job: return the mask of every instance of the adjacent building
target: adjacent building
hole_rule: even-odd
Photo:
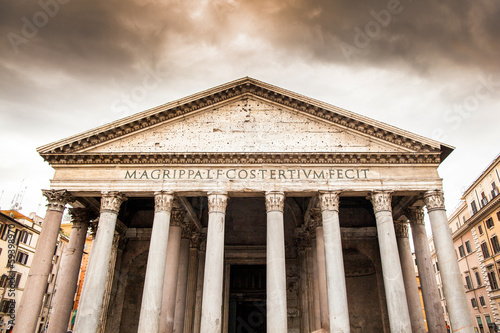
[[[462,200],[448,218],[449,227],[452,232],[455,251],[468,301],[470,312],[474,320],[474,325],[477,332],[495,332],[496,327],[500,325],[499,311],[500,307],[500,212],[500,199],[498,187],[500,183],[500,154],[491,163],[471,185],[464,192]],[[439,286],[440,280],[439,264],[435,256],[433,256],[433,262]],[[439,288],[443,298],[443,308],[447,311],[443,289]],[[430,241],[431,252],[434,253],[433,245]]]
[[[42,219],[33,214],[28,217],[14,210],[2,210],[0,213],[0,332],[6,332],[13,326],[8,322],[12,319],[10,315],[18,312],[19,305],[27,279],[29,271],[33,261],[34,254],[41,228]]]

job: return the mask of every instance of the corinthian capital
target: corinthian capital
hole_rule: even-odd
[[[92,215],[89,209],[85,208],[70,208],[69,210],[69,214],[72,218],[72,224],[73,224],[72,228],[88,228],[91,218],[92,220]]]
[[[338,192],[320,192],[320,205],[321,211],[329,210],[334,211],[338,211],[339,209],[339,197]]]
[[[54,211],[63,212],[66,204],[67,204],[74,199],[73,198],[66,190],[42,190],[43,195],[47,198],[48,202],[47,206],[47,210],[52,210]]]
[[[208,204],[209,212],[218,212],[225,213],[227,205],[228,197],[227,193],[216,192],[218,193],[213,192],[208,194]]]
[[[375,212],[386,211],[392,212],[391,199],[391,192],[387,191],[376,191],[371,194],[370,198]]]
[[[271,191],[266,193],[265,197],[266,201],[266,210],[267,212],[274,211],[279,211],[283,212],[284,208],[284,206],[285,196],[283,192],[273,191]]]
[[[431,211],[440,209],[443,210],[445,209],[443,192],[440,190],[432,190],[434,191],[429,191],[425,192],[424,197],[424,201],[429,212]]]
[[[394,224],[396,236],[398,238],[408,238],[408,225],[406,221],[403,221],[399,220],[401,221],[396,221]]]
[[[174,226],[183,227],[185,219],[185,214],[184,210],[179,207],[172,209],[170,221],[170,226]]]
[[[155,213],[163,211],[170,212],[172,209],[173,205],[174,197],[172,192],[166,192],[160,191],[162,192],[155,192]]]
[[[106,211],[110,211],[116,213],[118,213],[121,205],[125,200],[126,202],[126,197],[122,194],[118,192],[110,192],[104,191],[106,192],[102,192],[101,203],[101,212]]]
[[[424,214],[423,207],[410,207],[406,209],[405,214],[406,216],[409,220],[411,224],[424,224]]]

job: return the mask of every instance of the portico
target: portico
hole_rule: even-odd
[[[410,219],[414,228],[415,216],[408,213],[427,205],[440,262],[454,253],[450,234],[445,232],[446,217],[437,167],[453,148],[446,145],[250,78],[243,78],[40,148],[39,152],[56,170],[50,190],[75,207],[99,214],[97,234],[92,252],[74,332],[251,332],[312,332],[322,329],[333,332],[411,332],[416,317],[408,306],[404,268],[399,251],[408,247],[398,245],[394,221]],[[458,269],[448,260],[449,275],[443,275],[443,282],[453,295],[453,304],[448,304],[455,332],[472,332],[472,321],[462,313],[468,309]],[[114,260],[114,275],[107,274],[115,234],[121,239],[117,247],[122,254]],[[426,304],[435,304],[436,293],[431,282],[425,285]],[[435,333],[443,325],[442,314],[433,314]],[[30,315],[26,309],[18,322],[30,326]],[[103,316],[107,319],[103,328],[100,321]],[[414,247],[425,246],[420,240]],[[64,314],[56,320],[64,321]]]

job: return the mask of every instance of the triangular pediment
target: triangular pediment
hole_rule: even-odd
[[[206,152],[227,153],[252,153],[267,152],[271,153],[356,152],[411,152],[411,150],[340,126],[315,119],[253,96],[243,96],[236,100],[195,114],[171,121],[125,137],[83,151],[91,153],[202,153]]]
[[[311,158],[333,162],[338,161],[339,156],[348,156],[352,161],[372,163],[376,161],[389,163],[397,156],[405,156],[407,162],[439,163],[453,148],[443,144],[336,107],[267,84],[250,78],[244,78],[134,115],[80,134],[39,148],[39,152],[49,163],[144,163],[143,159],[163,163],[178,162],[179,158],[196,155],[195,162],[212,162],[211,154],[231,154],[240,155],[239,159],[231,158],[221,160],[239,163],[253,158],[254,163],[271,161],[264,156],[279,154],[282,161],[282,154],[297,155],[291,162],[303,162]]]

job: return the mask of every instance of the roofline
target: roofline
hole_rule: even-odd
[[[498,162],[500,162],[500,152],[490,163],[481,173],[472,183],[463,193],[461,199],[465,201],[466,197],[472,190],[474,188],[478,185],[479,182],[483,180],[487,173],[489,173],[497,163]]]
[[[57,141],[38,147],[37,152],[41,154],[73,142],[81,140],[119,126],[125,125],[139,119],[145,118],[154,115],[159,112],[183,105],[246,83],[255,85],[301,101],[358,121],[366,123],[370,125],[419,142],[441,150],[441,162],[456,148],[450,145],[413,133],[374,119],[353,112],[303,95],[248,77],[243,77],[191,95],[142,111],[126,117]]]

